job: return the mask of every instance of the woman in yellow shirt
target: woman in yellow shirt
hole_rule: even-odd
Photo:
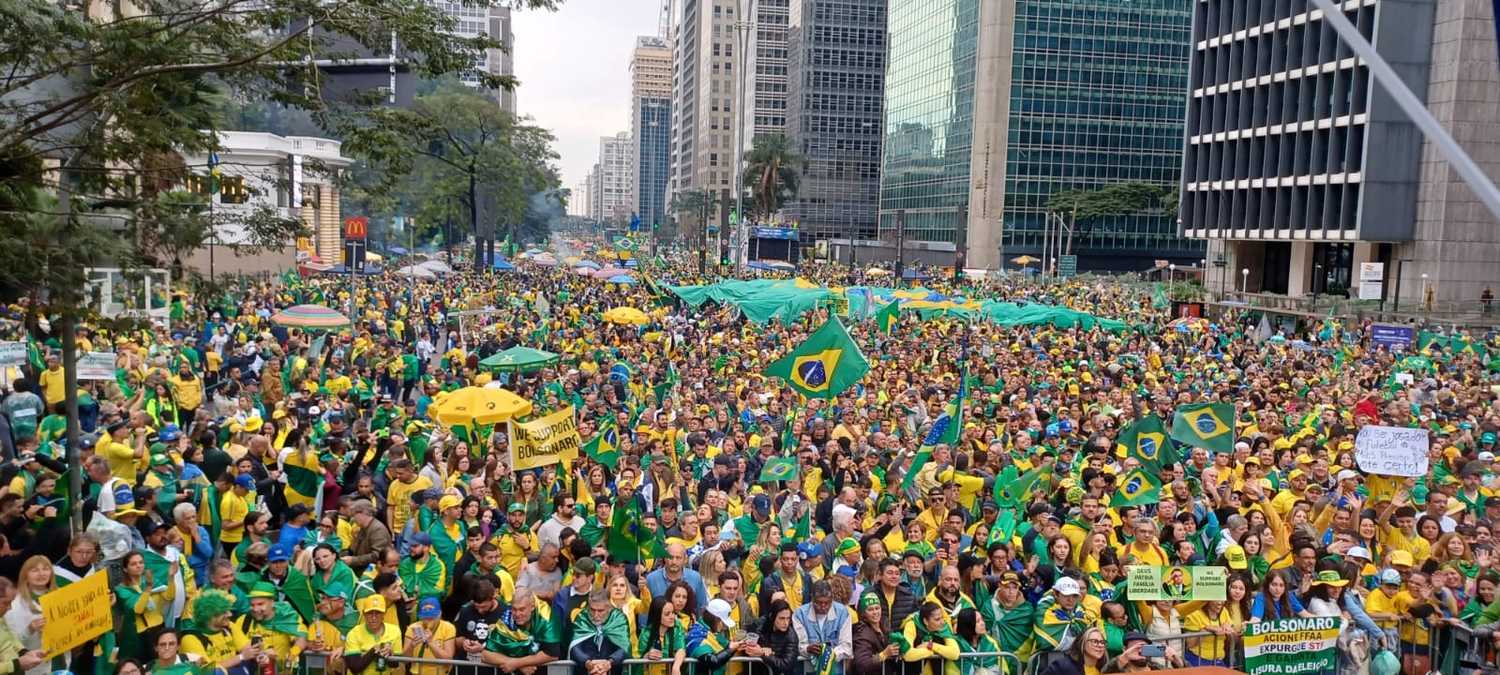
[[[154,580],[147,571],[143,552],[132,550],[122,560],[121,581],[114,589],[116,599],[126,619],[125,624],[118,632],[118,660],[141,659],[149,656],[141,636],[164,622],[163,612],[173,600],[176,588],[165,580]],[[178,563],[172,562],[169,576],[175,576]]]
[[[1206,601],[1201,607],[1187,615],[1183,620],[1183,629],[1188,632],[1208,632],[1208,636],[1188,639],[1184,656],[1188,666],[1228,666],[1233,637],[1238,636],[1238,630],[1225,602],[1219,601]]]

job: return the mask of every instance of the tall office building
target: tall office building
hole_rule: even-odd
[[[490,49],[476,59],[473,70],[460,75],[461,81],[471,86],[478,86],[479,79],[476,73],[481,71],[496,75],[514,75],[513,54],[514,38],[512,30],[511,9],[504,7],[483,7],[450,0],[433,0],[435,5],[454,18],[457,23],[453,34],[467,38],[487,36],[504,45],[506,49]],[[515,91],[499,90],[493,93],[502,109],[514,114],[516,110]]]
[[[798,196],[784,207],[785,220],[801,223],[801,241],[832,237],[869,239],[875,236],[879,197],[881,156],[881,117],[885,65],[887,0],[793,0],[790,6],[787,132],[796,151],[808,162],[802,172]]]
[[[670,155],[672,80],[672,55],[665,39],[654,36],[637,37],[630,67],[632,82],[632,103],[631,136],[634,142],[635,163],[632,175],[630,203],[646,228],[665,221],[665,204]]]
[[[1208,240],[1210,264],[1209,287],[1287,294],[1338,293],[1369,299],[1391,299],[1420,300],[1430,287],[1436,300],[1476,301],[1500,276],[1500,227],[1438,153],[1308,0],[1273,3],[1213,0],[1196,4],[1181,208],[1182,226],[1187,235]],[[1486,173],[1500,177],[1500,124],[1494,113],[1500,90],[1492,4],[1479,0],[1366,0],[1344,4],[1345,14]],[[1360,280],[1362,263],[1372,263],[1370,279]]]
[[[586,175],[584,179],[580,180],[571,190],[568,203],[568,215],[587,218],[590,214],[589,203],[589,179]]]
[[[743,120],[743,146],[748,152],[756,135],[784,133],[787,124],[789,84],[789,28],[791,0],[752,0],[753,14],[749,23],[740,33],[747,41],[747,53],[749,57],[746,69],[740,75],[745,78],[743,93],[749,113]]]
[[[881,236],[895,241],[899,222],[905,239],[947,242],[965,252],[967,267],[996,269],[1005,257],[1040,252],[1048,201],[1057,191],[1095,189],[1114,183],[1141,182],[1169,188],[1178,178],[1192,2],[1167,0],[889,0],[890,52],[886,81],[885,146],[880,193]],[[1161,208],[1080,223],[1072,242],[1081,269],[1141,269],[1159,257],[1198,261],[1202,247],[1179,236],[1174,222]]]
[[[706,188],[715,192],[731,188],[733,183],[735,68],[735,22],[737,18],[736,0],[681,0],[681,9],[672,28],[673,71],[672,132],[670,151],[672,166],[668,187],[667,204],[675,193]]]
[[[601,137],[599,155],[599,186],[600,194],[598,201],[600,208],[599,218],[612,225],[619,227],[628,225],[633,208],[631,200],[631,189],[634,173],[634,151],[630,133],[622,131],[611,137]]]
[[[599,163],[595,163],[587,177],[587,183],[588,205],[587,216],[591,221],[603,221],[603,208],[602,203],[603,193],[601,185],[602,171]]]

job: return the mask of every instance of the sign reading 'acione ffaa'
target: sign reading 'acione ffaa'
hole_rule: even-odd
[[[1342,625],[1342,619],[1337,617],[1316,617],[1275,620],[1246,624],[1243,641],[1246,660],[1245,670],[1248,675],[1298,675],[1331,672],[1336,668],[1336,644]]]

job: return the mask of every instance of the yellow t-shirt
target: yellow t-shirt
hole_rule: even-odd
[[[42,371],[39,377],[39,383],[43,391],[43,397],[47,407],[51,408],[65,399],[64,373],[63,368],[59,367],[55,369],[49,369]]]
[[[112,476],[132,485],[136,483],[136,464],[135,451],[132,446],[110,440],[105,447],[104,455],[109,465]]]
[[[365,654],[379,645],[386,644],[390,646],[394,653],[399,653],[401,649],[401,633],[396,624],[384,623],[382,633],[377,636],[372,634],[362,620],[360,624],[356,625],[345,638],[344,645],[344,652],[345,656]],[[350,673],[350,675],[373,675],[379,672],[376,663],[373,661],[362,670]]]
[[[220,506],[220,516],[221,522],[232,521],[243,521],[250,511],[250,506],[247,493],[244,497],[236,494],[232,489],[222,496]],[[242,524],[239,528],[222,530],[220,539],[224,542],[231,543],[240,543],[243,539],[244,529]]]
[[[1365,604],[1365,609],[1377,626],[1383,629],[1394,628],[1399,620],[1377,619],[1372,615],[1381,614],[1402,614],[1404,610],[1398,609],[1396,605],[1396,599],[1400,593],[1395,596],[1387,595],[1383,588],[1377,588],[1368,594]]]
[[[387,503],[391,507],[394,521],[390,524],[392,532],[397,533],[403,532],[407,521],[413,516],[413,506],[411,502],[411,495],[418,491],[433,487],[430,479],[419,475],[414,481],[408,484],[398,480],[392,481],[389,486],[387,496]]]
[[[1205,609],[1201,608],[1191,613],[1183,619],[1183,630],[1190,632],[1200,632],[1211,626],[1230,625],[1233,621],[1226,609],[1221,607],[1218,613],[1212,617],[1208,616]],[[1202,659],[1211,660],[1221,660],[1226,658],[1227,648],[1227,638],[1216,635],[1200,638],[1197,646],[1188,646],[1188,650]]]
[[[431,630],[434,638],[433,642],[453,641],[456,637],[456,627],[450,622],[439,619],[437,626]],[[408,669],[414,675],[445,675],[451,671],[451,667],[444,665],[423,665]],[[414,645],[419,643],[415,631],[420,628],[425,629],[421,622],[416,622],[407,627],[405,634],[405,645]],[[417,658],[438,658],[431,648],[424,644],[413,654]]]
[[[192,634],[183,635],[181,639],[181,653],[199,656],[205,663],[217,665],[236,656],[249,645],[249,638],[232,622],[228,631],[221,633],[204,635]]]
[[[307,636],[309,642],[318,641],[322,646],[321,652],[330,652],[342,649],[344,645],[344,636],[336,625],[324,619],[320,619],[310,627]]]

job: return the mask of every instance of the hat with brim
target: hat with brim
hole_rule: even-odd
[[[1324,570],[1319,572],[1313,581],[1313,585],[1319,585],[1335,587],[1342,587],[1347,585],[1348,581],[1339,575],[1339,573],[1333,570]]]

